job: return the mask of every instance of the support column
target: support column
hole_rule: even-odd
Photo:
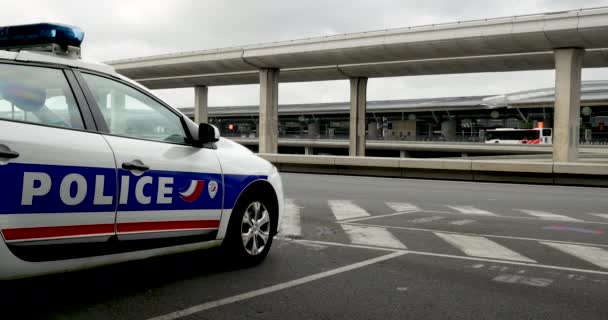
[[[116,91],[112,91],[110,95],[111,107],[110,111],[111,117],[109,125],[110,132],[115,133],[127,133],[127,127],[126,120],[124,116],[126,102],[126,98],[124,93]]]
[[[208,123],[208,87],[204,86],[198,86],[194,88],[195,95],[194,114],[194,120],[197,124],[202,123]]]
[[[580,118],[580,102],[581,80],[581,73],[584,50],[577,48],[555,49],[556,80],[555,89],[555,109],[553,136],[553,161],[558,162],[573,162],[578,160],[578,153]]]
[[[259,153],[277,153],[278,147],[278,95],[279,69],[263,68],[265,69],[260,69],[260,91],[259,130]]]
[[[366,138],[365,134],[366,126],[366,100],[367,78],[359,77],[359,78],[350,78],[350,105],[349,152],[349,156],[365,156],[365,152]]]

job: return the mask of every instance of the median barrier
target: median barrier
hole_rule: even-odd
[[[577,162],[573,163],[556,163],[546,160],[533,159],[528,161],[520,159],[504,160],[443,159],[362,157],[301,155],[266,154],[259,155],[276,165],[280,171],[289,172],[354,175],[455,180],[494,182],[532,183],[547,184],[602,186],[608,186],[608,163]]]

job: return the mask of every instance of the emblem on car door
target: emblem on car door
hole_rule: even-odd
[[[218,186],[217,182],[212,180],[208,184],[208,192],[211,199],[213,199],[216,195],[218,190]]]

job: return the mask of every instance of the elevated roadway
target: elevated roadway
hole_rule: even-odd
[[[354,156],[365,156],[366,106],[367,79],[372,77],[409,76],[411,75],[556,69],[556,88],[553,155],[555,161],[577,161],[578,153],[581,67],[608,67],[608,7],[568,11],[403,28],[219,49],[189,52],[114,61],[108,62],[119,72],[152,89],[195,87],[195,121],[207,122],[208,86],[260,83],[259,147],[263,153],[276,153],[278,149],[278,81],[309,81],[350,79],[350,124],[349,155]]]
[[[345,79],[356,77],[384,77],[434,74],[551,69],[555,68],[553,50],[557,48],[583,48],[587,50],[583,63],[583,67],[599,67],[608,66],[608,8],[592,9],[478,20],[421,26],[261,44],[237,47],[178,53],[113,61],[109,62],[118,72],[136,80],[152,89],[259,83],[259,68],[281,69],[279,78],[281,82],[311,81]]]

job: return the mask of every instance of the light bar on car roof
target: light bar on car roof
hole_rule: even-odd
[[[31,50],[50,51],[54,53],[71,54],[69,53],[81,54],[79,49],[84,37],[84,32],[78,27],[60,24],[42,23],[37,24],[10,26],[0,27],[0,49],[7,50],[19,50],[24,49]]]

